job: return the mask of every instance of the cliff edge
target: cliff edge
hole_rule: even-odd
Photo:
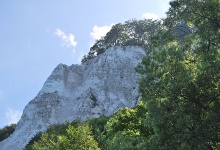
[[[50,125],[62,123],[79,119],[82,121],[93,118],[112,115],[118,108],[133,107],[138,103],[139,96],[138,87],[138,80],[140,76],[136,73],[134,69],[145,54],[145,51],[139,47],[134,46],[130,47],[113,47],[106,50],[106,52],[80,65],[73,65],[69,66],[62,64],[58,65],[46,81],[37,96],[26,105],[21,118],[18,123],[14,133],[8,138],[0,143],[0,150],[22,150],[35,134],[41,131],[45,131]]]

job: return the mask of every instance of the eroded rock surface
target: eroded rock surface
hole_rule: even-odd
[[[51,125],[79,119],[83,121],[96,117],[112,115],[118,108],[130,107],[134,107],[138,102],[139,95],[138,90],[138,82],[139,76],[134,69],[139,62],[141,62],[142,58],[145,54],[144,50],[139,47],[113,47],[106,50],[106,52],[80,65],[74,65],[68,66],[63,64],[59,64],[48,78],[37,96],[26,105],[21,118],[17,125],[15,132],[7,139],[0,143],[0,150],[20,150],[24,148],[29,141],[37,132],[46,130]]]

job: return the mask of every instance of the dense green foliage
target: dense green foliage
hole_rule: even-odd
[[[16,125],[17,124],[12,124],[8,126],[3,127],[5,128],[0,129],[0,142],[7,138],[8,137],[14,132]]]
[[[94,139],[91,129],[88,124],[82,124],[82,126],[79,122],[75,121],[73,121],[75,122],[58,125],[51,126],[48,130],[40,135],[40,139],[33,141],[33,140],[26,146],[26,150],[45,150],[50,149],[63,150],[71,149],[76,150],[74,149],[83,150],[89,150],[87,149],[93,150],[97,150],[99,149],[97,143]]]
[[[141,147],[144,142],[149,139],[149,138],[153,133],[152,128],[146,125],[146,118],[147,110],[144,104],[142,103],[133,108],[133,109],[129,108],[119,109],[114,115],[109,118],[105,126],[105,129],[101,136],[100,136],[102,141],[98,141],[101,149],[112,150],[117,148],[118,149],[143,149]]]
[[[87,61],[87,60],[95,57],[98,55],[103,53],[108,48],[114,46],[136,46],[134,45],[140,46],[145,49],[147,49],[149,43],[150,37],[156,35],[158,31],[158,28],[162,26],[160,21],[146,20],[139,20],[134,19],[127,21],[124,23],[120,23],[113,25],[113,26],[110,31],[106,34],[106,36],[96,41],[94,45],[90,48],[89,54],[84,56],[81,62],[83,63]]]
[[[142,76],[139,87],[142,98],[142,102],[133,108],[128,108],[120,109],[113,115],[109,117],[103,117],[89,120],[83,123],[75,121],[71,123],[53,126],[43,133],[38,134],[30,143],[26,148],[38,150],[43,149],[79,149],[128,150],[220,150],[220,0],[172,0],[166,17],[162,22],[149,20],[131,20],[122,24],[115,24],[106,36],[96,42],[82,62],[94,57],[104,52],[107,47],[118,45],[138,45],[147,49],[147,55],[143,58],[142,62],[136,69]],[[189,26],[193,29],[192,33],[179,39],[175,31],[175,27],[179,24],[180,20]],[[97,101],[93,98],[94,103]]]
[[[140,83],[140,90],[143,100],[146,101],[149,112],[149,121],[155,132],[148,144],[149,149],[197,149],[201,150],[214,149],[219,149],[220,143],[220,18],[220,0],[176,0],[169,3],[172,5],[167,14],[168,15],[164,22],[166,26],[166,30],[161,30],[159,34],[152,39],[148,51],[148,55],[143,59],[142,64],[138,67],[138,71],[144,75]],[[194,32],[181,41],[178,41],[176,37],[171,34],[172,29],[180,19],[195,28]]]

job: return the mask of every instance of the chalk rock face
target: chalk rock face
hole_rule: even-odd
[[[50,125],[62,123],[79,119],[82,121],[93,118],[112,115],[118,108],[133,107],[138,103],[139,94],[138,89],[138,82],[139,76],[134,69],[141,60],[145,53],[143,49],[139,47],[113,47],[106,50],[106,52],[80,65],[73,65],[69,66],[62,64],[58,65],[46,81],[37,96],[26,105],[21,118],[17,125],[15,132],[8,138],[0,143],[0,150],[22,150],[35,134],[41,131],[45,131]]]

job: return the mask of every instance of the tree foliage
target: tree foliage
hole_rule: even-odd
[[[114,46],[133,46],[137,45],[143,47],[145,50],[148,46],[149,42],[151,36],[156,35],[158,30],[161,26],[161,22],[160,21],[146,20],[148,19],[143,20],[139,20],[134,19],[127,21],[124,23],[120,23],[113,25],[111,29],[106,35],[106,36],[96,41],[94,45],[90,48],[89,54],[84,56],[81,62],[83,63],[87,61],[87,60],[95,57],[98,55],[103,53],[108,48]]]
[[[144,143],[153,135],[153,131],[151,127],[147,125],[146,121],[147,109],[143,103],[139,103],[135,108],[128,108],[120,109],[110,118],[109,119],[106,125],[106,139],[107,143],[103,147],[103,149],[107,149],[112,150],[116,148],[121,149],[119,150],[126,149],[139,149],[143,149],[142,144],[143,143]]]
[[[171,7],[167,13],[168,15],[164,22],[166,26],[160,33],[152,39],[148,51],[148,55],[143,59],[142,64],[137,69],[143,76],[140,83],[140,91],[145,102],[146,100],[149,113],[149,119],[154,129],[155,134],[149,143],[150,149],[217,149],[220,141],[220,94],[220,19],[220,1],[216,0],[203,0],[199,1],[185,0],[170,1]],[[173,35],[172,31],[176,24],[180,19],[195,28],[194,32],[188,36],[182,41],[178,41],[176,37]]]
[[[51,149],[64,150],[76,150],[74,149],[83,150],[89,150],[87,149],[94,150],[99,150],[97,142],[94,139],[91,129],[88,124],[84,124],[82,125],[76,122],[72,122],[74,123],[69,123],[61,125],[56,125],[51,127],[45,132],[41,134],[40,140],[33,142],[35,143],[30,144],[25,148],[28,150],[47,150]]]
[[[7,138],[14,132],[16,125],[17,124],[11,124],[11,125],[3,127],[4,128],[0,129],[0,142]]]

